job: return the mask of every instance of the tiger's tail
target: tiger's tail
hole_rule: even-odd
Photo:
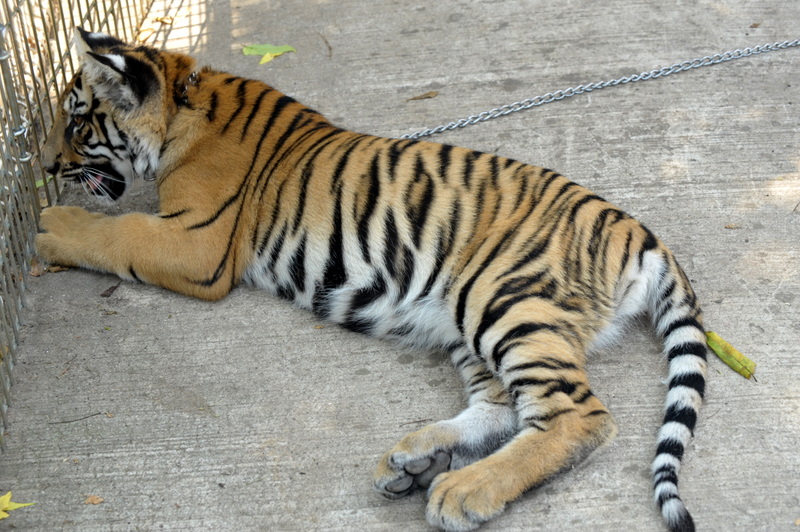
[[[671,532],[693,532],[695,528],[693,520],[678,493],[678,473],[684,451],[692,436],[700,406],[704,395],[706,368],[706,339],[703,326],[701,309],[689,281],[671,253],[666,252],[660,257],[661,261],[660,275],[650,284],[649,310],[653,324],[662,339],[669,365],[668,376],[668,386],[663,423],[658,434],[656,455],[652,465],[653,482],[655,499]]]

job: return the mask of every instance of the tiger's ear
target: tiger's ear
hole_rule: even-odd
[[[97,97],[111,102],[124,111],[130,111],[141,105],[150,93],[159,86],[152,66],[125,53],[130,49],[125,43],[111,36],[100,33],[90,33],[78,27],[73,42],[86,80]]]

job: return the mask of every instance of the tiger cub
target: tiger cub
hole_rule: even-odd
[[[552,171],[474,150],[416,141],[382,138],[338,129],[319,114],[262,82],[196,66],[189,56],[124,43],[111,36],[78,30],[75,42],[82,67],[60,99],[58,116],[42,156],[47,171],[84,184],[93,195],[117,201],[136,176],[157,182],[160,204],[159,214],[132,213],[113,217],[65,206],[45,209],[36,243],[39,256],[48,262],[102,271],[212,301],[223,297],[241,282],[266,289],[347,328],[414,346],[446,350],[464,381],[469,402],[456,418],[432,424],[405,437],[380,460],[373,480],[378,491],[392,499],[419,489],[428,490],[427,518],[431,525],[450,531],[471,530],[502,512],[506,505],[611,440],[617,430],[607,409],[591,390],[586,370],[586,352],[613,339],[628,318],[648,312],[669,360],[669,389],[652,469],[656,501],[671,531],[693,531],[693,522],[677,492],[677,474],[704,394],[706,349],[700,309],[691,285],[670,251],[642,224],[590,191]]]

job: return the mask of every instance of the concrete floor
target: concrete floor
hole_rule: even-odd
[[[151,287],[122,283],[109,298],[102,295],[118,279],[81,271],[69,271],[32,279],[4,455],[0,455],[0,493],[13,489],[15,501],[37,503],[12,513],[0,530],[84,531],[161,530],[338,530],[427,531],[422,495],[388,502],[371,490],[371,474],[378,457],[408,431],[457,413],[463,404],[457,376],[439,354],[407,350],[340,330],[261,292],[240,288],[223,301],[209,305]],[[800,267],[800,49],[792,49],[564,101],[445,135],[438,139],[557,169],[637,216],[675,250],[704,303],[707,324],[759,363],[756,382],[748,381],[711,359],[707,400],[681,475],[682,494],[702,531],[800,531]],[[625,75],[724,50],[796,38],[800,9],[797,0],[604,1],[388,1],[166,0],[152,14],[174,16],[171,27],[149,20],[157,42],[195,54],[205,63],[267,81],[349,128],[377,134],[398,135],[559,88]],[[621,432],[615,442],[584,465],[521,499],[482,530],[571,531],[664,530],[651,499],[649,470],[664,392],[665,365],[651,332],[635,328],[619,347],[597,355],[590,361],[595,390],[615,414]],[[298,50],[263,66],[240,53],[241,44],[291,44]],[[153,208],[154,199],[144,183],[141,192],[115,211]],[[436,98],[407,101],[435,89]],[[103,498],[99,505],[83,503],[92,495]]]

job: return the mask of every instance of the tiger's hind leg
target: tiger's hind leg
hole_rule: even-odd
[[[499,375],[515,407],[519,432],[495,452],[459,470],[451,470],[436,477],[430,486],[427,519],[433,525],[451,531],[472,530],[501,512],[507,504],[559,472],[582,461],[595,449],[611,440],[616,433],[616,427],[607,409],[591,391],[584,365],[586,342],[576,339],[576,329],[559,320],[552,320],[549,325],[534,323],[504,325],[500,322],[486,331],[481,348],[488,365]],[[522,314],[528,316],[548,316],[546,310],[534,307],[548,304],[533,302]]]
[[[452,358],[466,384],[469,397],[468,407],[454,418],[434,423],[408,435],[383,456],[376,470],[374,482],[376,489],[388,498],[398,498],[408,494],[417,488],[427,488],[438,475],[448,470],[459,469],[490,454],[514,436],[517,430],[517,417],[508,394],[502,384],[486,367],[485,363],[470,353],[466,346],[453,351]]]

